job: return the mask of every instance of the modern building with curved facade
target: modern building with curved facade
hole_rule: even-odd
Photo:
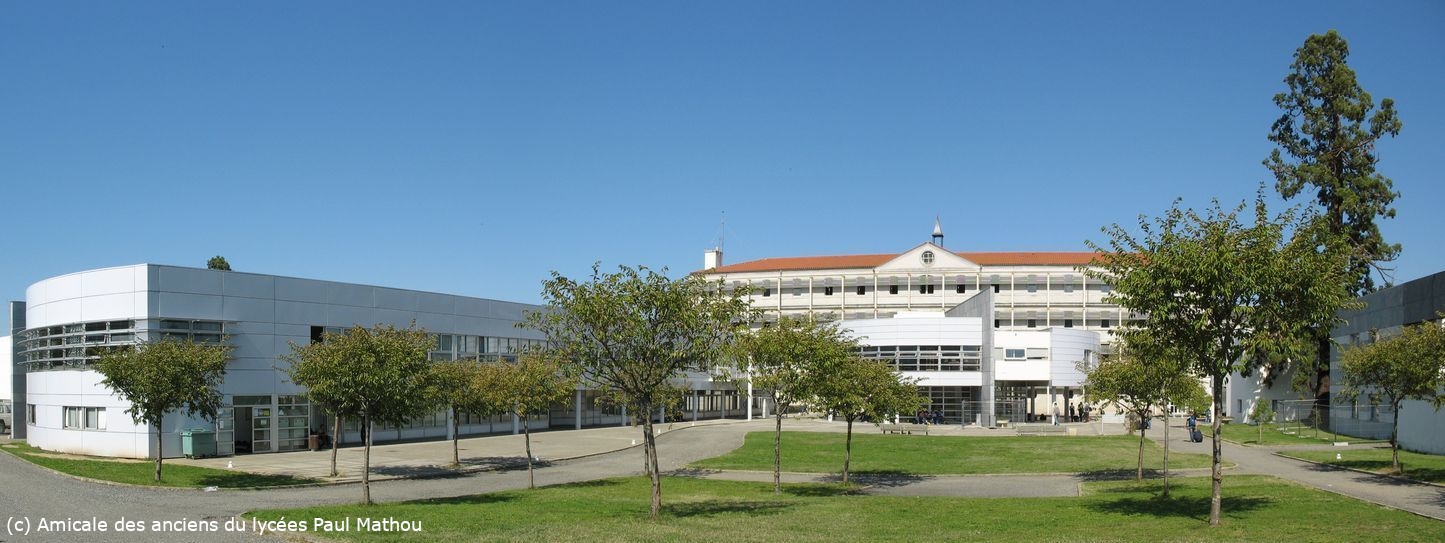
[[[298,450],[306,447],[309,431],[330,426],[324,412],[307,401],[304,389],[289,381],[282,356],[291,353],[291,345],[319,341],[324,334],[357,325],[416,325],[438,335],[433,360],[480,356],[504,359],[543,339],[536,331],[516,327],[527,312],[541,310],[542,306],[409,290],[241,272],[145,264],[84,271],[42,280],[28,287],[25,302],[11,302],[17,436],[45,450],[107,456],[146,458],[154,455],[154,430],[138,425],[124,412],[130,404],[99,384],[103,377],[89,367],[103,348],[173,337],[227,343],[234,348],[221,389],[226,404],[218,421],[210,422],[171,413],[161,427],[165,456],[180,455],[181,431],[192,428],[215,429],[220,454]],[[539,426],[573,427],[626,423],[626,414],[598,404],[595,391],[579,390],[570,405],[554,407]],[[688,408],[694,416],[740,411],[735,389],[696,378]],[[442,410],[399,427],[377,427],[373,437],[377,441],[449,437],[448,411]],[[462,435],[515,431],[513,416],[474,417],[463,414],[460,421]],[[344,443],[360,440],[360,427],[353,421],[339,434]]]

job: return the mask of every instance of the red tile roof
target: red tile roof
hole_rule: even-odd
[[[877,267],[899,256],[899,254],[872,254],[868,255],[852,255],[768,258],[727,265],[704,271],[698,273],[726,273],[823,269],[848,269]],[[983,266],[1028,265],[1086,265],[1097,255],[1093,252],[956,252],[958,256]]]

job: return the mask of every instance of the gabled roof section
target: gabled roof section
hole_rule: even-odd
[[[863,255],[849,255],[769,258],[743,262],[700,271],[695,273],[714,274],[752,272],[842,269],[865,269],[876,268],[897,258],[903,254],[867,254]],[[1073,266],[1087,265],[1098,255],[1093,252],[953,252],[957,256],[982,266],[1068,265]]]

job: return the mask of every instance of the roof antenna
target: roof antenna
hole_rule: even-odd
[[[719,252],[722,252],[724,248],[725,234],[725,210],[720,212],[720,223],[716,247]]]

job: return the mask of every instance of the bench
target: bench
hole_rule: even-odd
[[[906,434],[921,433],[928,436],[929,429],[929,425],[911,424],[902,423],[900,424],[878,425],[883,434]]]
[[[1017,435],[1022,436],[1066,435],[1067,429],[1063,426],[1058,426],[1050,424],[1024,424],[1015,426]]]

